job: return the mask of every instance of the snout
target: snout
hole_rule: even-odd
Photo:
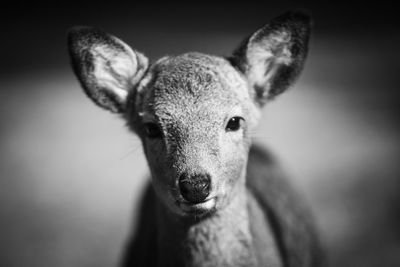
[[[211,182],[210,175],[206,174],[202,174],[188,175],[186,172],[180,175],[178,183],[180,192],[184,200],[185,200],[191,204],[196,204],[201,203],[205,201],[209,195],[211,190]]]

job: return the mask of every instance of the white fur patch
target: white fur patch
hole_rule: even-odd
[[[267,84],[276,72],[280,65],[290,65],[292,62],[292,55],[289,48],[291,37],[289,33],[284,31],[271,34],[268,37],[256,42],[251,41],[258,36],[257,32],[251,40],[250,40],[247,54],[247,58],[249,66],[248,73],[249,80],[254,84],[263,85]]]
[[[138,62],[134,53],[129,47],[125,47],[126,51],[119,51],[111,48],[105,45],[99,45],[93,48],[92,52],[94,60],[94,70],[93,74],[97,80],[98,85],[102,88],[109,91],[118,97],[123,102],[125,102],[128,92],[132,85],[131,80],[137,71]]]
[[[191,204],[181,203],[180,206],[181,209],[186,212],[201,211],[210,211],[215,207],[216,203],[215,197],[210,199],[202,203],[194,204],[196,205]]]

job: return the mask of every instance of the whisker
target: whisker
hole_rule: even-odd
[[[140,149],[140,144],[135,144],[137,145],[131,146],[131,147],[128,151],[128,152],[122,155],[119,159],[119,160],[123,160],[127,158],[129,156],[138,151],[139,147]]]

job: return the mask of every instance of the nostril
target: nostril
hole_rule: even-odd
[[[186,174],[182,174],[179,179],[179,187],[182,197],[189,202],[194,203],[194,204],[203,202],[206,199],[210,192],[211,186],[211,180],[209,175],[202,175],[204,174],[198,175],[189,176]]]

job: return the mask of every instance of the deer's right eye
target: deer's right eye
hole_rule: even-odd
[[[145,133],[147,137],[152,139],[157,138],[161,138],[162,136],[162,132],[160,128],[157,124],[153,123],[145,123],[144,125]]]

